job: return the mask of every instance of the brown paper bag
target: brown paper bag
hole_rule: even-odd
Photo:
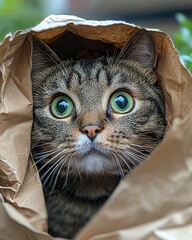
[[[179,56],[167,34],[161,31],[148,29],[154,36],[156,42],[159,57],[158,72],[161,77],[166,103],[166,110],[167,130],[163,141],[146,162],[123,180],[111,197],[99,212],[76,237],[76,240],[110,240],[161,240],[192,240],[192,109],[191,105],[192,99],[192,78],[190,74],[183,66],[179,60]],[[54,239],[47,234],[46,212],[40,179],[34,165],[30,152],[30,146],[32,119],[32,100],[31,79],[32,37],[36,36],[51,45],[53,49],[66,52],[65,44],[72,39],[67,37],[71,35],[77,49],[79,44],[83,44],[82,39],[87,42],[93,41],[95,47],[106,46],[105,44],[111,44],[122,49],[123,46],[139,27],[122,22],[106,21],[88,21],[74,16],[50,16],[37,26],[29,30],[17,32],[13,35],[9,34],[0,46],[0,240],[19,240],[24,239],[49,240]]]

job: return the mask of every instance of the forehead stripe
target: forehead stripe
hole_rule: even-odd
[[[80,86],[82,83],[82,78],[81,74],[77,71],[72,70],[70,74],[69,73],[69,78],[67,80],[67,88],[70,90],[72,82],[72,79],[76,78]]]

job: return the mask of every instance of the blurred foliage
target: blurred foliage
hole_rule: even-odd
[[[22,30],[34,26],[41,21],[44,17],[43,11],[42,10],[41,1],[37,0],[0,0],[0,40],[2,40],[8,32],[14,32],[18,30]]]
[[[177,33],[175,34],[174,41],[176,47],[179,51],[180,53],[181,59],[189,70],[192,72],[192,19],[187,18],[185,15],[179,13],[179,14],[176,15],[176,18],[179,23],[179,29]]]

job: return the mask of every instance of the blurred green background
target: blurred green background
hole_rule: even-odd
[[[179,50],[181,58],[184,63],[188,69],[192,72],[192,19],[187,18],[185,15],[181,14],[177,14],[176,17],[177,20],[179,24],[178,30],[174,35],[173,40],[175,44],[177,49]]]
[[[158,28],[167,32],[172,38],[176,46],[180,53],[181,58],[190,71],[192,71],[192,0],[183,0],[181,5],[177,0],[169,0],[171,1],[162,0],[161,3],[150,0],[144,0],[139,2],[139,0],[118,0],[118,5],[116,0],[36,0],[0,0],[0,41],[4,38],[7,33],[25,29],[35,26],[47,16],[51,14],[72,14],[80,16],[84,18],[100,20],[110,19],[119,20],[123,20],[142,26],[152,28]]]
[[[2,40],[5,35],[9,32],[14,32],[21,29],[25,29],[33,26],[40,22],[44,16],[44,13],[42,7],[41,1],[35,0],[0,0],[0,39]]]

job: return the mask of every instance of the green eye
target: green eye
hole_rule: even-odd
[[[123,114],[127,113],[132,110],[133,106],[134,106],[134,102],[132,96],[126,92],[122,91],[120,91],[113,94],[110,100],[110,107],[111,109],[114,113]]]
[[[74,105],[71,99],[68,97],[64,95],[62,96],[57,97],[52,101],[51,108],[51,113],[52,113],[54,117],[62,119],[63,118],[69,117],[71,115],[74,108]]]

